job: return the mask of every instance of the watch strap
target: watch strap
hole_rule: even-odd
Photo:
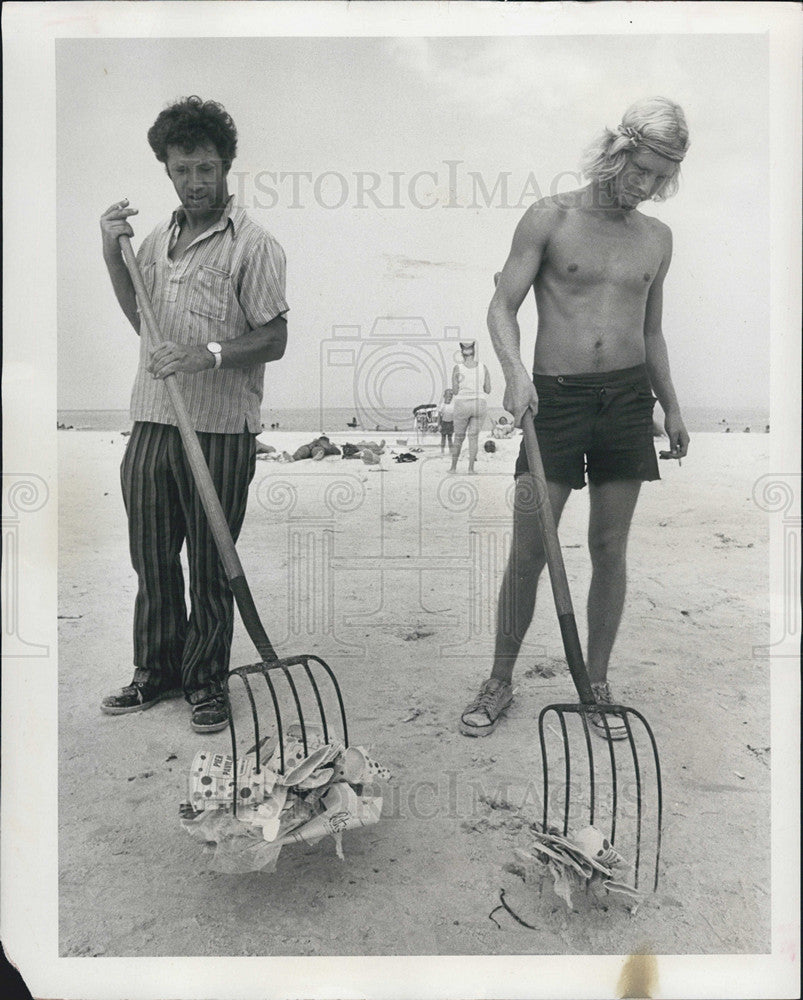
[[[214,368],[215,370],[220,368],[222,363],[222,353],[220,344],[214,341],[210,341],[206,345],[207,350],[211,353],[214,359]],[[218,349],[213,351],[213,344]]]

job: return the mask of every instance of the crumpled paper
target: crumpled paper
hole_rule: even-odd
[[[258,871],[274,872],[282,847],[295,843],[313,844],[331,835],[338,857],[343,859],[342,832],[379,822],[383,798],[374,781],[390,779],[389,771],[370,758],[364,747],[324,742],[321,732],[308,726],[306,750],[297,727],[290,727],[284,738],[284,768],[278,740],[267,741],[238,760],[236,816],[233,809],[234,789],[232,756],[203,749],[196,753],[189,776],[188,801],[180,805],[180,825],[210,853],[212,870],[233,874]]]
[[[590,885],[600,884],[609,892],[623,894],[632,904],[641,901],[641,893],[623,879],[631,866],[596,827],[589,826],[564,836],[552,830],[544,832],[533,826],[529,832],[531,837],[530,850],[516,848],[514,852],[519,860],[525,863],[525,871],[533,869],[538,862],[548,869],[552,878],[554,891],[566,904],[569,909],[573,908],[572,892],[577,889],[585,889]]]

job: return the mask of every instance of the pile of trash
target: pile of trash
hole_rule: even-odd
[[[327,836],[333,837],[337,854],[342,859],[342,832],[379,822],[383,799],[377,781],[390,779],[390,773],[370,758],[363,747],[325,741],[319,728],[306,726],[306,749],[299,727],[290,726],[283,740],[284,768],[278,738],[267,739],[238,760],[236,787],[232,755],[200,749],[194,758],[189,779],[189,801],[180,804],[180,825],[212,853],[211,868],[224,873],[274,872],[282,846],[294,843],[314,844]],[[235,786],[237,794],[236,815],[234,808]]]
[[[572,909],[572,890],[600,886],[609,892],[622,894],[632,902],[639,902],[642,896],[637,889],[622,880],[631,867],[597,827],[588,826],[564,836],[552,827],[543,832],[533,825],[528,832],[532,838],[529,851],[518,848],[514,849],[515,856],[525,864],[525,878],[537,866],[542,870],[545,865],[552,877],[555,893]]]

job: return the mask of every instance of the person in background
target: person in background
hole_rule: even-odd
[[[468,474],[475,474],[475,466],[478,450],[478,436],[487,413],[487,399],[491,390],[490,376],[485,365],[478,362],[475,341],[460,342],[460,360],[454,367],[452,379],[452,388],[454,396],[454,435],[452,449],[452,463],[450,472],[455,474],[464,439],[468,437],[469,447]]]
[[[492,430],[492,436],[500,439],[510,437],[513,435],[515,429],[513,424],[507,416],[503,415],[498,418]]]
[[[454,394],[452,389],[446,389],[443,394],[442,400],[438,407],[439,423],[439,430],[441,437],[441,454],[444,455],[447,444],[451,452],[453,443],[454,423],[454,407],[453,398]]]
[[[307,459],[312,459],[318,461],[322,460],[325,456],[340,455],[342,451],[330,441],[326,435],[322,435],[307,444],[301,446],[294,452],[292,456],[285,452],[285,461],[293,461],[295,462]]]

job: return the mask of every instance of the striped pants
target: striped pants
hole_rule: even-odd
[[[170,688],[181,686],[188,701],[194,705],[220,690],[228,669],[233,627],[233,598],[185,456],[177,427],[149,422],[135,422],[121,466],[122,493],[128,518],[130,555],[138,580],[133,629],[135,680]],[[246,509],[248,488],[255,471],[255,438],[246,431],[239,434],[198,433],[198,437],[234,540],[239,535]],[[190,613],[187,617],[180,552],[185,541],[189,571]]]

